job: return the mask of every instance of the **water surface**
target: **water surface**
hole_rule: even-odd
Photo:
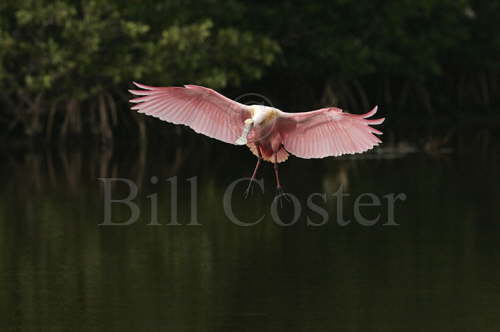
[[[224,192],[233,181],[250,174],[255,161],[251,154],[241,148],[209,143],[197,138],[175,149],[176,142],[142,149],[42,149],[4,153],[1,176],[0,211],[0,329],[7,331],[429,331],[498,331],[500,324],[500,231],[498,205],[500,201],[498,149],[490,143],[473,150],[466,147],[468,141],[411,143],[389,138],[383,150],[357,158],[314,160],[291,159],[282,166],[282,178],[287,190],[296,196],[303,209],[296,223],[288,227],[277,225],[270,212],[275,191],[271,167],[267,163],[259,175],[264,178],[265,194],[256,189],[250,199],[242,200],[243,184],[236,187],[232,206],[238,219],[250,222],[264,216],[261,222],[249,227],[238,226],[228,218],[223,205]],[[100,226],[104,217],[103,184],[97,178],[116,177],[131,179],[138,185],[137,203],[141,212],[140,218],[129,226]],[[355,197],[368,192],[382,199],[381,207],[367,207],[362,210],[367,218],[380,217],[379,222],[369,228],[356,222],[353,209]],[[308,225],[307,220],[319,222],[322,217],[307,207],[308,197],[314,193],[331,195],[322,207],[327,211],[328,222],[319,228]],[[394,219],[398,226],[384,226],[390,213],[383,197],[391,193],[405,193],[406,201],[395,204]],[[342,204],[343,216],[353,222],[344,226],[338,224],[336,199],[331,196],[341,186],[349,195]],[[127,220],[130,211],[125,205],[115,205],[112,210],[114,221]],[[196,176],[196,206],[198,226],[193,226],[191,183],[187,180]],[[152,219],[149,194],[158,197],[158,226],[147,225]],[[177,218],[172,218],[172,195],[170,178],[176,176]],[[124,197],[129,190],[124,184],[118,184],[113,187],[115,197]],[[294,214],[290,210],[279,213],[285,222],[291,220]],[[158,177],[159,183],[150,183],[151,176]]]

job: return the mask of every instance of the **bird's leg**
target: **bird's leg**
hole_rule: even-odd
[[[279,173],[277,157],[277,153],[275,153],[274,156],[274,170],[276,181],[277,190],[282,190],[282,188],[279,177]]]
[[[247,198],[249,194],[252,187],[252,185],[255,180],[256,175],[262,160],[262,156],[261,154],[260,147],[256,142],[255,146],[256,145],[258,155],[258,159],[254,170],[251,177],[250,181],[244,195],[245,198]]]
[[[282,186],[280,182],[279,175],[279,170],[277,158],[277,152],[274,156],[274,170],[276,181],[276,198],[279,199],[283,196],[285,196],[283,197],[289,201],[290,201],[290,199],[284,191]],[[280,200],[280,204],[281,206],[281,202]]]

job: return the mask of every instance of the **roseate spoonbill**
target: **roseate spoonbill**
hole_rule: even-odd
[[[209,88],[193,85],[186,85],[182,87],[154,87],[133,82],[140,90],[128,90],[134,95],[140,96],[129,101],[135,104],[131,109],[176,124],[182,124],[190,127],[197,132],[230,144],[247,145],[253,154],[257,156],[257,163],[252,174],[250,182],[245,194],[247,195],[254,180],[262,160],[273,163],[278,194],[283,194],[278,171],[278,164],[287,160],[289,153],[301,158],[320,158],[365,152],[382,142],[375,134],[381,135],[382,132],[370,126],[383,123],[384,118],[374,119],[366,119],[377,113],[377,106],[367,113],[358,115],[347,113],[336,107],[329,107],[309,112],[287,113],[273,107],[258,105],[245,105],[232,100]]]

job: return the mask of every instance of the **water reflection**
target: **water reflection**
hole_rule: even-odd
[[[316,192],[332,193],[342,184],[353,197],[367,191],[382,196],[388,193],[405,192],[409,199],[396,210],[397,226],[365,227],[355,223],[342,227],[335,220],[337,206],[333,200],[325,203],[332,221],[322,227],[306,226],[306,217],[319,217],[307,209],[292,227],[279,227],[271,219],[269,209],[274,193],[272,172],[269,166],[263,170],[266,191],[245,201],[236,193],[233,207],[238,216],[252,221],[265,214],[264,220],[253,227],[239,227],[228,220],[221,201],[225,190],[232,181],[251,172],[254,160],[247,151],[221,144],[211,145],[195,140],[187,148],[161,147],[126,150],[50,150],[6,155],[3,163],[0,211],[0,330],[142,331],[147,330],[198,331],[315,331],[340,329],[350,331],[496,331],[499,325],[500,249],[497,205],[500,198],[497,151],[488,135],[481,134],[488,144],[484,154],[463,150],[457,137],[451,147],[453,154],[423,153],[419,142],[413,153],[389,154],[388,160],[375,153],[378,158],[302,161],[294,158],[281,169],[286,188],[297,196],[304,207],[310,194]],[[140,186],[137,201],[143,214],[135,224],[125,227],[98,227],[103,218],[102,186],[98,177],[128,177]],[[165,178],[178,176],[178,223],[185,225],[190,222],[190,186],[186,179],[197,175],[199,226],[167,226],[171,215],[171,189]],[[160,226],[147,226],[151,216],[149,194],[158,194]],[[114,209],[117,218],[127,218],[128,210],[123,206]],[[346,217],[352,219],[352,200],[345,200]],[[152,174],[162,179],[158,185],[150,182]],[[382,208],[375,212],[387,218],[387,212]]]

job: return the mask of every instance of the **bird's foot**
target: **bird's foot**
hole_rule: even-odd
[[[281,186],[277,186],[276,189],[276,194],[274,199],[277,200],[281,208],[283,205],[283,199],[284,199],[290,203],[291,203],[291,200],[287,193],[285,192]]]
[[[243,195],[244,199],[247,199],[253,192],[253,184],[254,180],[252,179],[251,179]]]

